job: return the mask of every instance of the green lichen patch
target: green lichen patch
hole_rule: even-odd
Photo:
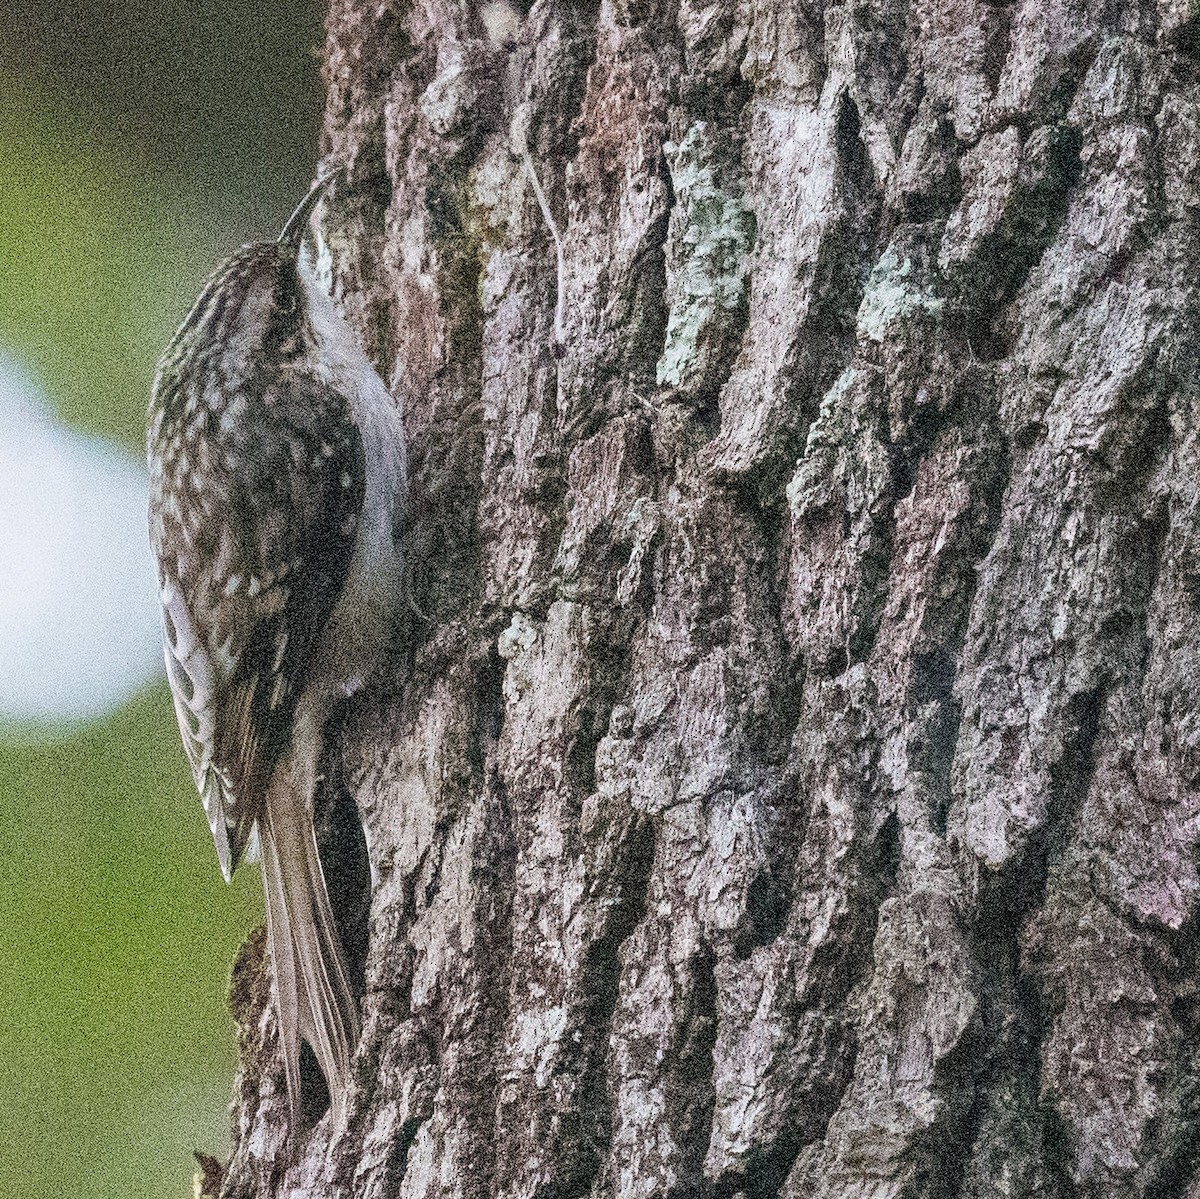
[[[919,279],[911,258],[906,257],[901,260],[894,248],[889,245],[872,269],[857,316],[857,333],[872,341],[883,342],[892,323],[922,311],[936,316],[943,309],[944,301],[936,295],[930,286]]]
[[[669,312],[664,348],[656,368],[656,382],[694,398],[714,390],[731,359],[745,317],[749,259],[756,235],[756,220],[731,182],[727,147],[719,144],[704,121],[692,125],[680,143],[664,145],[676,199],[669,222],[667,256],[667,297]]]

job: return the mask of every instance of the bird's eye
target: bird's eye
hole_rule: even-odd
[[[276,315],[285,321],[290,323],[296,315],[299,299],[299,281],[294,274],[289,278],[288,265],[284,264],[283,270],[276,276],[274,289],[273,302]]]

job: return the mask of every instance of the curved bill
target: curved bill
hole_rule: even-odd
[[[316,181],[288,219],[277,239],[277,243],[299,246],[310,216],[326,187],[336,173],[335,171],[321,177]]]

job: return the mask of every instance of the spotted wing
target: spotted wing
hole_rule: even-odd
[[[151,461],[159,463],[151,478],[151,539],[157,557],[164,618],[164,655],[183,741],[210,823],[222,869],[228,879],[247,845],[273,771],[288,748],[293,713],[322,630],[342,588],[350,562],[364,490],[363,446],[343,397],[306,377],[295,377],[257,392],[251,387],[232,395],[203,395],[190,407],[183,397],[155,397],[159,415],[151,422]]]

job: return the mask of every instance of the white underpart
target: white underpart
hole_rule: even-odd
[[[399,408],[319,282],[302,259],[300,273],[321,352],[318,370],[334,390],[352,397],[354,417],[362,436],[365,466],[364,501],[346,581],[322,638],[296,718],[297,737],[303,734],[306,717],[319,730],[332,704],[357,690],[373,674],[389,644],[392,619],[402,593],[401,564],[395,538],[396,506],[404,495],[406,467],[402,424]]]
[[[123,703],[161,670],[160,626],[154,569],[145,530],[147,486],[144,473],[133,458],[111,444],[64,429],[50,413],[33,383],[6,357],[0,353],[0,720],[29,721],[50,725],[95,718]]]

